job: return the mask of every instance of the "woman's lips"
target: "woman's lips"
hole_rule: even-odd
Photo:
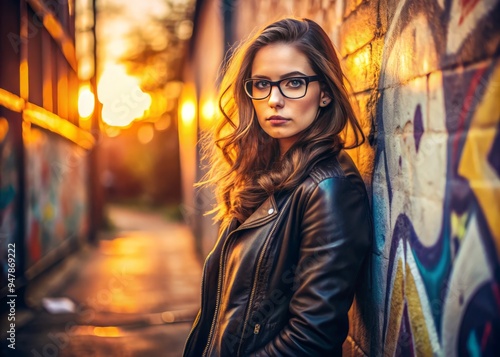
[[[272,116],[267,119],[272,125],[281,125],[291,120],[289,119],[287,119],[280,116]]]

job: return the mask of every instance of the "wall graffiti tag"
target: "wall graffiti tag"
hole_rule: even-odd
[[[440,355],[474,356],[493,355],[500,347],[500,216],[500,64],[499,60],[479,61],[474,66],[446,69],[449,63],[466,63],[475,57],[471,53],[481,53],[485,26],[498,12],[498,1],[402,2],[397,5],[385,39],[379,86],[381,95],[377,105],[378,139],[373,184],[374,215],[384,219],[384,223],[376,225],[377,248],[382,253],[376,260],[377,268],[383,275],[384,288],[375,293],[375,300],[384,306],[380,337],[385,355],[419,356]],[[445,25],[441,25],[442,18],[449,19]]]

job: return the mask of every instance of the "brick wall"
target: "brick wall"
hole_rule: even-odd
[[[500,318],[500,223],[500,50],[500,1],[391,0],[227,1],[219,8],[232,12],[235,26],[233,35],[236,40],[243,38],[255,27],[285,15],[308,17],[320,23],[331,37],[339,52],[347,76],[350,81],[360,120],[370,142],[350,153],[355,160],[372,195],[375,235],[370,274],[363,278],[351,313],[350,332],[344,347],[347,356],[371,356],[490,355],[499,350]]]

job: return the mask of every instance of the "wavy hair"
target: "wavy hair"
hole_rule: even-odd
[[[251,37],[237,48],[229,60],[222,79],[219,100],[220,116],[216,125],[203,139],[204,157],[209,166],[207,173],[199,185],[215,185],[216,206],[208,213],[216,213],[215,220],[221,223],[221,229],[226,228],[234,217],[241,223],[248,218],[259,205],[275,192],[292,190],[303,181],[315,164],[330,155],[334,155],[343,148],[352,148],[362,144],[365,138],[350,103],[338,57],[330,39],[323,29],[314,21],[307,19],[286,18],[268,25]],[[256,54],[261,48],[274,43],[287,44],[293,46],[307,57],[310,65],[314,72],[321,77],[320,81],[322,88],[331,97],[331,102],[326,106],[320,108],[317,116],[311,125],[301,133],[298,139],[280,159],[278,140],[270,137],[260,128],[251,100],[244,91],[244,80],[250,78],[252,65]],[[353,145],[346,146],[343,139],[348,125],[353,129]]]

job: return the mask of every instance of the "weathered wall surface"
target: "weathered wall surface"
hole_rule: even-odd
[[[88,235],[88,171],[87,158],[88,152],[82,148],[54,134],[35,128],[25,128],[24,133],[26,153],[26,203],[27,213],[25,242],[26,252],[26,266],[28,276],[42,258],[54,253],[63,246],[76,245]]]
[[[19,292],[18,299],[23,300],[24,288],[36,276],[63,258],[89,237],[89,224],[90,214],[97,216],[96,209],[89,210],[89,203],[96,201],[96,195],[89,201],[89,189],[98,185],[89,183],[89,172],[92,168],[89,158],[90,149],[95,145],[95,137],[88,131],[89,127],[80,117],[78,111],[78,95],[80,83],[75,51],[75,22],[74,1],[54,1],[50,2],[35,0],[5,0],[0,3],[0,128],[0,297]]]
[[[19,174],[17,167],[19,153],[16,149],[15,140],[15,130],[18,129],[14,125],[10,125],[6,118],[0,116],[0,255],[0,283],[2,287],[7,286],[8,282],[9,257],[10,249],[15,248],[16,239],[19,229],[20,222],[17,218],[20,204],[19,191],[20,191],[18,178]]]
[[[220,1],[219,12],[231,12],[234,41],[245,38],[254,27],[286,15],[308,17],[319,22],[334,41],[351,84],[361,123],[370,141],[350,154],[355,160],[372,195],[375,235],[370,276],[365,278],[351,313],[350,334],[344,346],[346,355],[369,356],[493,355],[499,350],[500,320],[500,35],[500,5],[498,0],[474,1],[445,0],[411,1],[372,0],[304,1],[292,0],[232,1]]]

